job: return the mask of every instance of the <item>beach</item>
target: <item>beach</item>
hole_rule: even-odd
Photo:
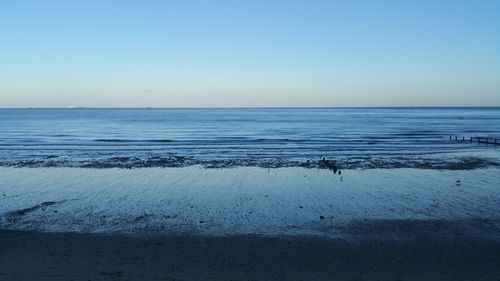
[[[429,233],[408,241],[393,240],[389,241],[369,240],[355,242],[336,239],[307,238],[294,236],[264,237],[260,236],[232,236],[218,237],[196,236],[145,236],[62,233],[46,233],[19,231],[0,231],[0,280],[18,281],[31,280],[86,280],[318,280],[360,281],[371,280],[417,281],[421,280],[460,281],[496,281],[500,275],[500,243],[489,240],[467,238],[463,235],[450,233],[444,237],[436,238],[428,228]],[[416,222],[409,230],[413,236],[423,230]],[[389,223],[378,227],[385,228],[399,227]]]
[[[326,169],[287,168],[271,169],[244,167],[229,169],[208,169],[198,166],[179,168],[102,169],[61,168],[0,168],[0,226],[0,280],[416,280],[496,280],[500,273],[500,191],[497,186],[500,174],[497,168],[465,170],[394,169],[343,170],[341,175]]]

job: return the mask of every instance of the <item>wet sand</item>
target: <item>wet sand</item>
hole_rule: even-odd
[[[205,169],[197,167],[181,168],[108,169],[48,168],[0,168],[0,228],[14,230],[29,230],[54,232],[109,233],[144,233],[177,235],[192,234],[219,236],[230,235],[315,235],[336,238],[343,236],[342,229],[354,221],[374,220],[475,221],[486,220],[500,222],[500,169],[482,169],[463,171],[409,169],[343,170],[341,175],[324,170],[297,168],[264,169],[258,168],[216,169]]]
[[[225,237],[203,236],[177,236],[111,235],[64,233],[47,233],[20,231],[0,230],[0,280],[18,281],[29,280],[75,280],[233,280],[344,280],[348,281],[379,280],[407,281],[414,280],[434,280],[445,281],[474,280],[495,281],[500,279],[500,242],[496,240],[475,238],[456,232],[443,232],[440,236],[435,233],[449,228],[435,228],[406,221],[404,228],[387,222],[379,223],[371,222],[354,228],[352,232],[373,230],[380,237],[380,232],[396,227],[400,237],[388,239],[328,239],[315,237],[287,236],[270,237],[258,236],[229,236]]]

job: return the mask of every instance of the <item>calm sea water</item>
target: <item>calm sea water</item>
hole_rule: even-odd
[[[305,109],[4,109],[0,110],[0,165],[37,166],[91,166],[97,163],[105,163],[109,167],[116,163],[128,163],[133,165],[160,166],[174,165],[174,161],[192,163],[215,161],[257,163],[261,159],[271,159],[282,162],[326,158],[377,158],[393,159],[460,152],[491,151],[494,147],[468,142],[449,140],[449,135],[467,138],[477,136],[500,138],[500,108],[341,108]]]

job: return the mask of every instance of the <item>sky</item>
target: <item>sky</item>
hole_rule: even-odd
[[[337,1],[305,0],[301,1],[253,0],[162,1],[158,0],[92,0],[78,1],[0,0],[0,107],[261,107],[410,106],[500,106],[500,1],[475,0],[365,0]]]

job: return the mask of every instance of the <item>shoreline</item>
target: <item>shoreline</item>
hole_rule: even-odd
[[[104,169],[119,168],[128,169],[151,168],[181,168],[198,166],[208,169],[225,169],[251,167],[268,169],[289,168],[326,169],[335,171],[342,169],[354,170],[359,169],[402,169],[406,168],[417,169],[446,170],[470,170],[486,168],[500,168],[500,158],[490,151],[475,152],[469,151],[467,152],[454,152],[407,155],[398,154],[382,156],[378,155],[370,155],[366,156],[358,155],[330,157],[261,157],[206,159],[189,156],[154,156],[146,157],[126,156],[102,158],[71,158],[54,155],[46,155],[28,159],[6,160],[0,160],[0,167],[13,168],[73,168]],[[496,146],[489,149],[496,150]]]

